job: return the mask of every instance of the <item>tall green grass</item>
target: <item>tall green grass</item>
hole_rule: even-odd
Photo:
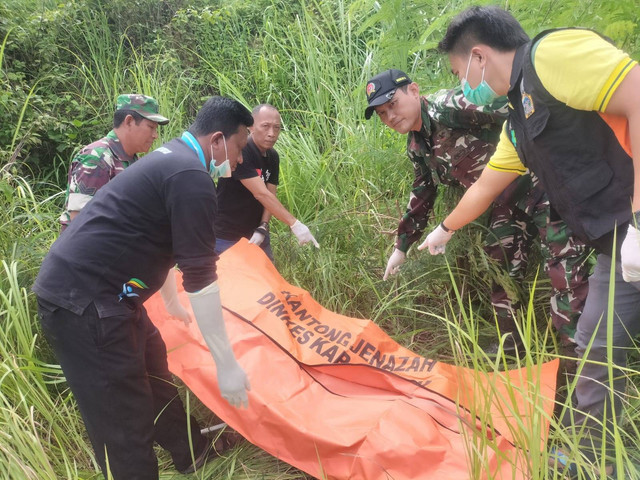
[[[20,479],[57,479],[62,475],[67,478],[79,478],[78,469],[90,467],[92,456],[75,403],[64,385],[59,367],[44,360],[48,355],[38,348],[41,344],[38,329],[26,289],[18,284],[18,264],[3,261],[1,266],[0,315],[4,320],[0,335],[0,429],[0,477]]]
[[[623,395],[624,413],[620,423],[614,422],[613,440],[616,457],[606,463],[589,459],[585,451],[579,449],[582,432],[566,430],[559,421],[561,414],[574,412],[571,403],[556,398],[555,415],[551,416],[542,409],[540,375],[542,363],[553,360],[569,361],[574,359],[559,354],[552,348],[554,332],[549,322],[543,330],[535,317],[534,292],[530,292],[528,308],[519,318],[518,329],[524,345],[520,357],[506,356],[502,350],[496,358],[489,358],[479,345],[479,322],[467,298],[456,288],[448,306],[438,318],[447,330],[456,364],[473,369],[478,379],[474,388],[482,403],[471,408],[470,416],[479,418],[482,429],[462,429],[467,440],[468,454],[472,460],[469,464],[469,478],[478,478],[490,471],[491,467],[487,460],[486,451],[499,452],[495,439],[485,436],[485,429],[493,430],[494,426],[488,407],[491,401],[500,400],[504,406],[502,414],[515,420],[509,430],[520,450],[516,458],[510,460],[527,479],[564,479],[567,473],[562,465],[556,463],[550,452],[551,445],[561,448],[578,467],[578,478],[591,480],[597,478],[640,479],[640,453],[636,447],[639,437],[640,412],[638,408],[638,391],[639,377],[637,356],[623,371],[628,383],[627,393]],[[577,379],[584,365],[584,360],[578,362],[576,376],[565,377],[561,366],[556,389],[564,392],[564,396],[571,398],[575,391]],[[520,387],[506,381],[506,396],[500,391],[503,384],[500,376],[506,369],[519,369]],[[615,315],[612,300],[608,306],[608,314],[601,320],[611,327]],[[610,477],[605,476],[606,465],[615,465],[616,473]],[[595,451],[596,458],[603,458],[604,449],[612,447],[604,443],[601,451]],[[526,423],[519,413],[523,407],[528,416]],[[525,405],[518,404],[515,394],[525,399]],[[613,348],[609,334],[608,349]],[[451,272],[451,280],[455,286],[455,276]],[[481,380],[492,379],[483,386]],[[613,365],[608,363],[611,377]],[[589,342],[587,354],[591,346]]]

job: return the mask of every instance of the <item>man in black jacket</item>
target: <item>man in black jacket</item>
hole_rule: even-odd
[[[199,327],[216,364],[218,385],[222,396],[235,406],[247,405],[249,383],[230,346],[223,320],[215,266],[218,257],[215,253],[216,191],[212,178],[233,170],[242,160],[241,152],[248,138],[248,128],[253,122],[250,112],[237,101],[222,97],[212,97],[203,106],[188,131],[139,160],[117,175],[97,192],[53,245],[44,260],[34,286],[43,330],[60,363],[68,383],[76,399],[101,469],[117,480],[157,480],[158,469],[153,447],[154,440],[171,453],[176,468],[183,473],[193,472],[204,463],[209,447],[193,418],[189,424],[167,368],[166,347],[158,331],[149,319],[143,303],[162,286],[170,269],[177,263],[183,274],[183,282]]]

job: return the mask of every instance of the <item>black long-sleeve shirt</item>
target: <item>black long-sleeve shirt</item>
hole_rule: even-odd
[[[216,280],[215,265],[218,258],[214,251],[215,241],[214,226],[217,207],[215,185],[193,149],[180,139],[174,139],[135,163],[118,175],[100,190],[55,242],[44,260],[32,290],[42,299],[80,315],[92,301],[102,317],[121,314],[144,301],[162,286],[168,271],[176,263],[182,272],[185,291],[198,291]]]

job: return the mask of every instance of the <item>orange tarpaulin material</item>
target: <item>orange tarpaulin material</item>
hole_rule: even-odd
[[[220,397],[216,382],[215,365],[194,321],[189,327],[167,315],[158,294],[145,305],[167,344],[169,367],[211,410],[250,441],[274,456],[320,479],[433,479],[526,478],[531,445],[517,445],[519,429],[539,441],[544,441],[553,407],[557,361],[498,375],[481,375],[472,370],[421,357],[395,342],[371,321],[347,317],[326,310],[305,291],[286,282],[259,248],[242,241],[221,255],[218,271],[225,321],[236,357],[248,374],[251,384],[248,409],[234,409]],[[184,306],[190,305],[178,279],[181,300]]]

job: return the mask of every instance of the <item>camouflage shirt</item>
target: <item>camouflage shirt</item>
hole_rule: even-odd
[[[112,130],[103,138],[83,148],[73,159],[70,166],[68,177],[68,184],[64,212],[59,218],[64,229],[70,220],[70,211],[80,211],[92,198],[98,190],[137,159],[136,154],[132,157],[125,152],[115,132]]]
[[[415,242],[419,240],[427,224],[436,198],[438,185],[442,184],[468,187],[476,181],[494,151],[499,138],[501,127],[507,115],[505,102],[483,107],[474,106],[464,98],[461,87],[449,90],[441,90],[433,94],[422,98],[422,127],[420,131],[413,131],[408,134],[407,143],[407,154],[413,164],[415,178],[407,208],[399,224],[396,248],[404,252]]]

